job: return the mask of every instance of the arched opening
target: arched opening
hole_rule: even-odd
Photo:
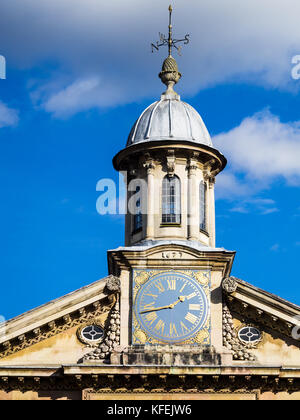
[[[168,176],[164,177],[162,185],[162,224],[181,224],[181,183],[179,178],[176,175],[172,177]]]

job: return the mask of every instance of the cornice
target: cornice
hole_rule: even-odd
[[[189,158],[192,152],[197,154],[197,159],[204,164],[208,164],[211,163],[211,171],[216,175],[226,167],[227,161],[225,157],[216,149],[209,146],[197,144],[193,142],[183,141],[174,139],[173,141],[165,140],[146,142],[137,143],[123,149],[114,157],[113,162],[114,168],[119,171],[128,169],[130,161],[134,160],[135,165],[139,158],[144,156],[146,152],[156,156],[168,154],[168,150],[172,149],[177,154],[182,154]]]
[[[45,377],[46,369],[42,370],[38,367],[28,367],[29,372],[25,373],[26,367],[15,369],[12,375],[13,367],[9,373],[7,368],[0,368],[0,389],[9,392],[13,390],[27,391],[54,390],[52,391],[62,390],[83,391],[83,398],[85,393],[114,393],[118,394],[143,393],[202,393],[227,393],[280,392],[300,392],[300,369],[291,369],[280,367],[269,367],[265,366],[257,367],[250,366],[246,367],[215,367],[195,366],[184,369],[175,367],[164,367],[154,366],[150,367],[102,366],[82,366],[62,366],[56,370],[50,368]]]
[[[208,250],[198,250],[187,245],[183,244],[175,244],[169,243],[156,245],[143,250],[142,246],[140,250],[135,246],[124,249],[108,250],[108,262],[110,274],[119,275],[120,270],[129,270],[134,267],[140,267],[144,266],[148,268],[163,267],[167,269],[171,267],[175,269],[176,267],[180,268],[187,267],[193,269],[201,267],[205,268],[209,268],[213,270],[223,270],[223,276],[225,277],[229,275],[231,271],[235,255],[235,251],[227,251],[222,249]],[[169,260],[162,257],[165,252],[173,252],[177,253],[175,257]]]

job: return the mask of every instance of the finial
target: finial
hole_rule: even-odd
[[[169,33],[168,40],[164,34],[159,33],[160,41],[157,41],[156,44],[151,44],[152,48],[152,52],[154,52],[154,49],[159,50],[160,47],[168,45],[168,51],[169,55],[164,62],[162,67],[162,71],[160,72],[159,76],[163,83],[167,86],[167,90],[163,95],[178,95],[173,91],[173,86],[179,81],[181,77],[181,73],[178,71],[178,67],[176,61],[172,56],[172,49],[173,47],[177,50],[179,55],[181,55],[181,46],[177,46],[178,42],[182,42],[185,44],[189,44],[189,34],[185,35],[185,39],[173,39],[172,28],[172,15],[173,9],[171,5],[168,7],[169,13]]]

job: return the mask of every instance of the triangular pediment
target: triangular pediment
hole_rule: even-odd
[[[223,288],[226,293],[229,306],[235,311],[262,323],[267,326],[274,328],[284,334],[291,336],[291,330],[299,323],[300,311],[300,307],[264,290],[254,286],[240,279],[234,278],[236,285],[233,290],[227,291],[223,281]]]
[[[71,334],[76,337],[76,330],[78,327],[95,319],[105,319],[114,303],[114,290],[109,290],[107,286],[108,282],[114,276],[108,276],[82,288],[27,312],[12,319],[0,325],[0,362],[17,353],[24,351],[30,347],[38,349],[41,347],[40,343],[52,340],[55,336],[64,334],[68,335],[68,331],[74,330],[75,334]],[[55,344],[49,341],[48,348]]]
[[[277,364],[288,366],[298,366],[299,362],[300,334],[299,336],[300,307],[281,298],[234,277],[224,279],[222,284],[224,293],[223,324],[223,328],[224,346],[231,350],[235,361],[244,362],[255,362],[262,365]]]

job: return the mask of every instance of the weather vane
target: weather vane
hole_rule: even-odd
[[[157,41],[156,44],[151,43],[152,51],[153,54],[154,50],[154,49],[159,50],[160,47],[168,45],[169,56],[173,55],[172,54],[172,47],[173,47],[177,50],[179,55],[181,55],[181,46],[177,46],[178,42],[183,42],[184,44],[188,44],[190,40],[189,38],[189,34],[185,35],[185,39],[173,39],[172,36],[172,12],[173,10],[171,4],[169,7],[169,33],[168,40],[165,35],[161,33],[159,33],[160,41]]]

